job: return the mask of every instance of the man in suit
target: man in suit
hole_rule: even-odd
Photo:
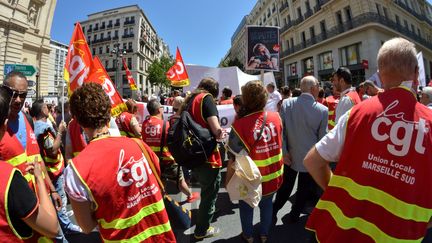
[[[284,181],[282,186],[277,193],[273,211],[273,217],[274,223],[277,219],[277,213],[283,206],[290,196],[297,176],[298,174],[298,186],[296,198],[288,218],[288,222],[293,223],[298,221],[301,211],[310,196],[315,196],[312,198],[315,202],[320,198],[317,195],[319,190],[317,185],[307,171],[303,164],[303,160],[309,149],[325,135],[327,130],[328,116],[328,108],[316,101],[319,91],[319,82],[314,76],[306,76],[301,80],[300,87],[302,93],[299,97],[287,99],[283,101],[280,113],[283,125],[283,152],[285,168],[284,173]]]

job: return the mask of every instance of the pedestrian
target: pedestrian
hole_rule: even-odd
[[[229,149],[233,152],[238,154],[247,153],[256,164],[262,176],[262,198],[259,204],[260,212],[260,236],[261,242],[266,242],[272,222],[272,199],[274,194],[282,184],[283,176],[282,141],[282,129],[280,116],[277,112],[267,111],[263,111],[267,102],[268,94],[259,80],[255,81],[250,81],[241,88],[244,113],[240,118],[236,119],[232,125],[232,130],[229,136]],[[241,199],[239,202],[240,216],[242,231],[241,238],[247,242],[253,243],[253,213],[254,209]]]
[[[222,161],[217,145],[215,149],[204,164],[193,169],[193,176],[197,178],[201,188],[200,198],[201,197],[194,236],[197,239],[201,239],[215,236],[221,232],[219,228],[210,225],[214,216],[216,199],[220,187],[221,177],[220,170],[222,166]],[[186,98],[184,103],[180,112],[186,109],[190,102],[189,111],[194,121],[201,125],[203,127],[209,129],[216,139],[222,139],[223,133],[218,118],[218,112],[215,101],[219,93],[219,84],[215,79],[208,77],[201,80],[197,88]]]
[[[323,104],[328,107],[328,131],[332,130],[336,124],[336,109],[338,102],[339,104],[340,93],[335,89],[335,85],[331,87],[332,92],[331,95],[326,97],[324,102]]]
[[[268,85],[267,83],[266,89],[268,93],[268,99],[265,108],[266,111],[270,111],[277,112],[278,110],[278,103],[282,100],[282,96],[281,95],[276,89],[276,87],[274,83],[269,83]]]
[[[432,173],[432,132],[432,114],[429,109],[416,100],[413,81],[417,79],[418,73],[417,53],[414,44],[403,38],[394,38],[385,42],[378,51],[377,60],[381,81],[385,91],[355,106],[347,113],[341,117],[336,127],[315,145],[309,152],[304,161],[305,166],[314,179],[325,191],[308,220],[306,227],[314,231],[319,242],[421,242],[424,236],[432,215],[432,194],[429,189],[432,185],[431,177]],[[327,161],[339,161],[334,174],[330,172]]]
[[[361,102],[361,100],[356,90],[352,85],[352,77],[351,73],[349,69],[345,67],[340,67],[332,74],[332,82],[334,87],[336,91],[340,93],[340,98],[335,111],[335,123],[337,124],[340,117],[344,114],[355,105]]]
[[[45,166],[40,155],[39,147],[32,128],[33,124],[32,118],[21,110],[27,95],[27,79],[22,73],[14,71],[5,76],[2,87],[2,98],[10,97],[8,104],[10,110],[8,114],[7,128],[5,122],[0,123],[1,126],[5,125],[2,131],[8,131],[2,133],[2,137],[0,141],[0,160],[6,162],[14,167],[6,166],[1,171],[5,173],[3,179],[8,178],[18,170],[23,176],[20,180],[24,178],[28,184],[27,187],[19,185],[17,189],[10,190],[10,192],[19,192],[19,198],[16,205],[8,209],[17,214],[10,215],[15,219],[10,222],[4,221],[15,229],[19,238],[27,238],[30,240],[37,241],[46,238],[38,233],[46,235],[51,238],[57,235],[58,220],[55,217],[56,213],[48,196],[50,191],[55,191],[55,189],[46,173]],[[38,199],[40,202],[39,208],[44,211],[39,216],[46,215],[42,218],[38,218],[40,213],[33,213],[38,207]],[[54,201],[61,202],[60,197],[55,193],[50,195]],[[32,217],[31,221],[24,220],[25,224],[34,225],[29,228],[20,221],[27,217]],[[43,229],[37,228],[34,224],[34,221],[44,225]],[[29,167],[37,167],[33,175]],[[10,193],[11,200],[16,197]],[[33,192],[31,192],[27,189],[29,185]],[[54,221],[49,217],[54,215]],[[50,227],[55,222],[54,228]],[[1,199],[6,198],[2,195]],[[6,187],[7,184],[2,184]]]
[[[141,136],[141,128],[138,121],[135,116],[138,110],[135,101],[131,99],[127,99],[127,101],[125,102],[128,109],[127,111],[123,111],[120,115],[116,117],[115,121],[120,132],[121,136],[126,136],[132,138],[140,138]]]
[[[73,159],[65,170],[65,188],[70,200],[77,222],[84,232],[88,234],[97,226],[103,241],[151,242],[176,242],[165,208],[160,188],[154,174],[160,174],[157,156],[152,152],[150,148],[139,139],[133,139],[125,137],[111,137],[107,127],[110,120],[111,106],[110,100],[100,85],[95,83],[86,83],[74,91],[70,99],[72,115],[82,127],[90,140],[89,144]],[[156,171],[151,168],[157,167]]]
[[[219,102],[219,105],[222,105],[233,104],[232,91],[229,87],[225,87],[222,91],[222,96]]]
[[[375,83],[370,80],[366,80],[365,82],[364,80],[365,94],[368,95],[370,97],[378,95],[378,94],[383,92],[383,89],[379,88]]]
[[[61,145],[62,135],[66,128],[66,125],[64,121],[60,122],[59,130],[56,132],[52,125],[46,121],[48,121],[49,110],[43,100],[38,100],[33,103],[30,113],[35,120],[34,126],[35,126],[34,132],[40,149],[40,153],[46,165],[46,169],[55,189],[51,194],[58,194],[61,200],[58,202],[54,201],[56,207],[58,211],[57,213],[61,229],[60,233],[56,238],[56,240],[65,241],[65,235],[82,232],[80,231],[82,230],[69,219],[66,208],[67,200],[64,190],[63,182],[64,180],[63,174],[64,164],[64,159],[60,149]]]
[[[159,158],[161,170],[161,177],[164,183],[168,181],[172,181],[176,183],[179,190],[187,196],[187,202],[191,203],[195,201],[199,198],[199,193],[197,192],[192,193],[187,184],[183,176],[183,173],[181,168],[175,161],[168,149],[167,144],[167,136],[170,125],[168,121],[164,121],[163,114],[163,107],[157,100],[153,99],[148,102],[146,107],[150,116],[142,123],[142,140],[149,145],[153,152],[157,154]]]
[[[282,186],[277,192],[275,201],[273,207],[273,222],[275,223],[277,219],[277,213],[284,205],[291,195],[296,179],[298,179],[296,196],[288,216],[288,223],[294,223],[298,222],[301,211],[310,199],[314,206],[321,195],[317,192],[321,191],[303,165],[303,160],[310,148],[320,140],[327,132],[328,108],[317,101],[320,89],[318,80],[312,76],[307,76],[301,79],[300,87],[302,94],[298,97],[289,99],[283,102],[280,113],[283,129],[284,178]]]
[[[429,108],[432,109],[432,87],[431,87],[427,86],[429,87],[423,87],[421,94],[420,103],[421,103],[425,105]]]

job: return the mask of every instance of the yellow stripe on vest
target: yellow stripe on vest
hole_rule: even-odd
[[[328,120],[328,124],[334,127],[336,124],[337,123],[333,120]]]
[[[154,203],[142,208],[139,212],[132,216],[127,218],[121,219],[116,219],[110,222],[106,222],[103,218],[98,220],[103,229],[109,229],[119,229],[117,230],[128,228],[135,225],[140,222],[143,218],[149,215],[162,211],[164,208],[163,198],[161,200],[155,203]]]
[[[254,160],[254,161],[258,168],[259,167],[264,167],[278,162],[281,161],[282,157],[282,152],[280,152],[280,153],[272,157],[262,160]]]
[[[343,189],[349,193],[351,197],[357,200],[366,200],[370,202],[381,206],[390,213],[400,218],[407,220],[413,220],[417,222],[421,222],[425,223],[429,222],[432,215],[432,209],[425,208],[414,204],[407,203],[385,192],[375,188],[369,186],[365,186],[358,184],[351,179],[343,176],[334,175],[329,182],[329,186],[335,187]]]
[[[60,162],[54,167],[50,166],[46,166],[47,171],[52,172],[50,173],[54,173],[61,170],[62,166],[62,163]]]
[[[160,152],[160,146],[156,147],[157,146],[150,146],[150,148],[151,148],[153,152]],[[163,148],[163,152],[168,152],[169,150],[167,146],[164,146]]]
[[[280,170],[270,174],[263,176],[262,175],[262,180],[260,181],[264,182],[267,182],[277,178],[278,177],[284,174],[283,173],[284,168],[282,165]]]
[[[119,242],[120,243],[125,242],[123,243],[130,242],[141,242],[147,239],[152,236],[162,234],[171,230],[171,227],[169,222],[167,222],[167,223],[152,227],[148,228],[142,232],[135,236],[128,239],[118,240],[111,241],[109,240],[104,239],[103,238],[104,242],[109,243]]]
[[[329,116],[334,115],[335,111],[336,110],[329,110],[328,113]]]
[[[16,156],[6,161],[10,164],[15,167],[23,163],[27,162],[27,157],[26,153],[22,153],[22,154]]]
[[[327,211],[331,214],[336,223],[339,228],[346,230],[355,229],[366,235],[370,236],[375,242],[394,242],[392,243],[400,242],[400,243],[417,241],[420,242],[423,237],[419,239],[398,239],[388,235],[380,229],[375,225],[359,217],[350,218],[343,214],[342,210],[333,202],[321,200],[317,203],[316,208]]]

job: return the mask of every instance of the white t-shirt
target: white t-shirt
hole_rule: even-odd
[[[351,100],[346,94],[351,91],[355,91],[355,88],[348,88],[341,93],[339,102],[337,105],[335,113],[335,122],[338,123],[338,121],[342,116],[343,115],[354,106],[353,102]]]
[[[265,107],[266,112],[267,111],[271,111],[278,112],[278,104],[281,99],[282,101],[282,97],[280,93],[276,90],[275,90],[271,93],[269,93],[269,95],[267,103]]]

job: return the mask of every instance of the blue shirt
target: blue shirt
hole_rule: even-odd
[[[27,139],[25,119],[27,119],[23,113],[19,111],[17,119],[13,120],[15,121],[9,120],[8,122],[8,126],[19,141],[25,150],[26,147]]]

